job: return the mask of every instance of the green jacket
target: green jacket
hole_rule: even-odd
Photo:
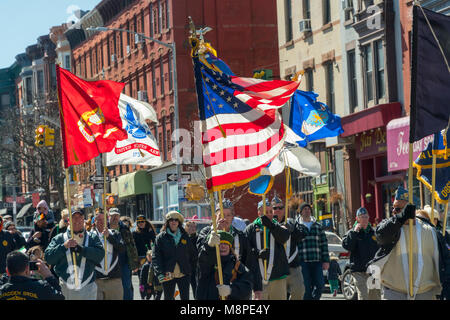
[[[99,264],[104,257],[104,250],[101,241],[95,233],[85,232],[84,240],[81,252],[79,253],[75,253],[77,262],[77,266],[78,272],[81,272],[82,262],[84,262],[84,270],[81,283],[87,284],[95,281],[95,266]],[[68,259],[67,254],[70,258],[70,263],[72,266],[72,253],[64,247],[65,237],[70,239],[70,230],[68,230],[64,233],[59,234],[53,238],[45,251],[45,260],[48,264],[56,266],[54,268],[56,273],[63,281],[67,283],[69,278],[68,267]],[[85,246],[87,241],[89,245]]]
[[[137,249],[135,243],[132,233],[129,228],[125,226],[122,222],[119,222],[119,231],[126,246],[126,253],[128,261],[129,266],[131,270],[134,270],[140,267],[140,266]]]

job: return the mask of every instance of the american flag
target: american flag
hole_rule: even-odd
[[[208,190],[216,191],[242,185],[257,177],[263,168],[267,166],[279,153],[283,147],[286,136],[286,130],[280,115],[277,110],[287,102],[299,86],[299,82],[275,80],[271,81],[233,76],[210,68],[200,61],[198,57],[193,57],[201,125],[204,163]]]

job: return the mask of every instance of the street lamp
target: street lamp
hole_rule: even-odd
[[[130,30],[117,28],[99,27],[94,27],[90,26],[85,30],[92,31],[113,31],[126,32],[134,35],[141,38],[153,41],[172,50],[172,68],[174,84],[174,103],[175,123],[176,141],[180,140],[179,139],[179,124],[178,91],[177,80],[176,57],[176,46],[175,42],[170,43],[166,43],[140,33]],[[176,163],[178,181],[182,178],[181,167],[181,163]],[[180,194],[180,185],[178,182],[178,194]],[[179,208],[181,213],[181,203],[179,200]]]

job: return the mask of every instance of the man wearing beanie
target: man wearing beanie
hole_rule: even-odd
[[[298,248],[305,288],[304,300],[320,300],[324,284],[323,271],[321,270],[328,270],[330,261],[329,256],[327,239],[324,231],[321,226],[312,216],[312,207],[306,203],[302,203],[299,207],[299,214],[297,217],[297,222],[305,227],[306,236],[300,243]]]
[[[342,244],[343,248],[350,252],[350,269],[354,278],[359,300],[381,300],[381,294],[379,289],[368,289],[367,282],[369,275],[366,271],[367,267],[367,263],[373,259],[379,247],[376,241],[375,232],[369,222],[369,216],[368,211],[362,207],[356,211],[356,221],[353,228],[347,232],[343,239]]]
[[[273,212],[270,207],[270,203],[266,199],[266,206],[268,209],[265,216],[263,210],[263,201],[258,202],[258,213],[259,217],[252,223],[247,226],[244,232],[249,241],[252,248],[258,255],[258,265],[251,270],[254,277],[258,277],[254,288],[255,294],[255,299],[272,300],[286,300],[287,296],[286,289],[286,279],[289,274],[289,266],[284,245],[288,239],[290,234],[286,227],[281,226],[273,216]],[[266,241],[267,247],[264,249],[264,231],[266,228]],[[264,266],[264,261],[267,261],[267,270]]]
[[[198,282],[196,300],[218,300],[222,296],[229,300],[250,300],[252,291],[252,276],[248,269],[242,264],[234,253],[233,248],[234,239],[233,235],[225,231],[219,230],[217,233],[213,231],[209,236],[207,242],[202,242],[199,249],[198,274]],[[220,285],[217,267],[216,245],[219,245],[223,280],[223,284]]]
[[[234,216],[234,212],[233,203],[228,199],[223,199],[222,204],[223,213],[224,219],[221,218],[220,207],[219,203],[216,204],[216,212],[217,230],[223,230],[228,232],[234,237],[232,242],[235,253],[241,263],[251,270],[256,270],[258,267],[257,254],[253,251],[247,238],[242,231],[238,230],[233,224]],[[199,251],[208,241],[213,230],[213,226],[207,226],[201,230],[198,236],[196,244]],[[257,282],[259,278],[253,277],[254,287],[258,286]]]

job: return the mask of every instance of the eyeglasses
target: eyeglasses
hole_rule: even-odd
[[[402,208],[398,207],[393,207],[392,210],[393,211],[397,213],[400,213],[402,210]]]
[[[172,218],[168,220],[170,222],[177,221],[179,220],[175,219]]]
[[[282,207],[273,207],[273,210],[280,210],[284,209],[284,206],[280,206]]]
[[[137,221],[138,225],[140,223],[145,223],[145,221]],[[169,221],[170,221],[170,220],[169,219]]]

